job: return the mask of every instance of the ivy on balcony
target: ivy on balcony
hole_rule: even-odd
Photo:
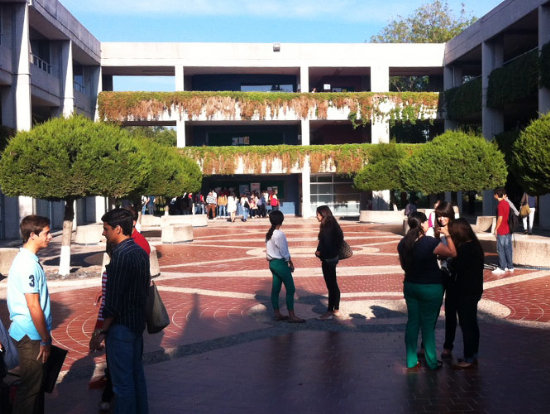
[[[227,119],[235,119],[238,115],[245,120],[255,119],[264,120],[269,116],[274,117],[292,110],[300,119],[305,119],[309,116],[314,116],[320,119],[326,119],[329,108],[350,108],[350,119],[354,125],[369,124],[373,117],[387,116],[391,120],[413,121],[430,117],[438,108],[439,94],[431,92],[396,92],[378,93],[370,92],[348,93],[279,93],[257,92],[204,92],[194,91],[192,92],[101,92],[98,99],[100,119],[120,122],[158,119],[167,111],[170,115],[174,110],[180,114],[186,113],[190,119],[198,119],[201,115],[212,120],[217,114]]]
[[[378,144],[346,144],[342,145],[323,145],[301,146],[282,145],[270,146],[238,146],[216,147],[188,147],[180,149],[181,154],[196,160],[201,167],[204,175],[234,175],[242,161],[242,172],[246,174],[259,174],[270,171],[276,162],[280,163],[281,172],[288,173],[295,171],[301,171],[308,156],[312,173],[332,172],[351,175],[363,168],[368,162],[370,151]],[[407,153],[411,154],[415,146],[410,144],[397,144],[405,149]]]
[[[489,81],[487,93],[487,106],[494,108],[502,108],[505,104],[519,101],[536,93],[538,89],[539,79],[539,60],[538,49],[535,49],[520,56],[501,67],[492,71],[489,77]]]
[[[481,78],[476,78],[460,86],[448,89],[444,92],[447,114],[448,119],[460,121],[461,120],[465,120],[478,113],[481,112],[482,104],[482,85]]]

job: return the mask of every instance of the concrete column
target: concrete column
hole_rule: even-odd
[[[32,126],[31,84],[30,75],[30,47],[28,7],[27,2],[14,5],[14,37],[13,41],[14,47],[13,52],[14,66],[13,84],[12,88],[15,88],[14,100],[12,104],[15,108],[15,126],[17,130],[30,130]]]
[[[484,137],[489,141],[497,134],[501,133],[504,129],[504,120],[502,111],[487,107],[487,93],[489,80],[489,76],[493,70],[502,66],[503,62],[503,48],[502,39],[498,39],[490,42],[483,42],[482,47],[482,128]]]
[[[19,196],[18,198],[19,210],[19,221],[28,215],[34,214],[35,211],[34,206],[34,199],[31,197],[23,196]]]
[[[177,142],[177,146],[178,148],[182,148],[186,146],[186,136],[185,125],[185,121],[183,120],[178,119],[176,122]]]
[[[300,69],[300,91],[304,93],[309,92],[309,67],[307,66],[301,66]]]
[[[540,51],[544,45],[550,41],[550,7],[543,5],[539,7],[538,20],[538,45]],[[544,114],[550,111],[550,88],[540,88],[538,96],[538,108],[540,114]]]
[[[102,70],[101,66],[93,68],[91,79],[91,95],[94,102],[94,120],[97,121],[99,120],[98,100],[97,97],[99,93],[103,90],[102,74]]]
[[[389,66],[372,66],[371,69],[371,92],[389,92]]]
[[[75,101],[74,96],[74,87],[73,64],[72,41],[61,41],[60,77],[62,96],[62,106],[58,112],[67,118],[73,114]]]
[[[301,209],[302,213],[302,217],[306,218],[313,217],[314,213],[311,206],[311,167],[309,159],[309,156],[306,156],[303,167],[302,172],[302,204]]]
[[[184,66],[182,65],[176,65],[175,68],[175,91],[183,91],[185,90],[184,81]]]
[[[385,119],[373,119],[371,123],[371,143],[375,144],[382,143],[389,143],[390,137],[389,120]]]
[[[301,142],[303,146],[307,146],[310,145],[310,123],[309,119],[305,119],[307,120],[301,120]]]

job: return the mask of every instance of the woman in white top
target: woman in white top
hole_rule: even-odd
[[[231,222],[235,222],[235,216],[237,208],[237,200],[234,194],[232,192],[228,198],[227,205],[227,210],[229,214],[230,212],[230,218]]]
[[[285,235],[280,229],[285,217],[282,212],[275,210],[270,213],[269,216],[271,227],[266,234],[266,251],[268,263],[273,276],[271,296],[271,300],[274,312],[274,319],[277,321],[287,320],[291,323],[302,323],[306,321],[296,316],[294,310],[294,298],[295,288],[292,275],[294,268],[288,248],[287,240]],[[286,293],[286,304],[289,316],[282,315],[279,308],[279,294],[283,283],[285,285]]]

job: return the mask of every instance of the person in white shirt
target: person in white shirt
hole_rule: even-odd
[[[295,288],[292,275],[294,270],[294,266],[290,256],[287,240],[285,235],[280,229],[284,220],[284,214],[278,210],[274,210],[269,215],[271,226],[269,230],[266,234],[266,254],[273,277],[271,296],[271,300],[274,312],[274,320],[279,321],[286,320],[291,323],[302,323],[306,320],[297,317],[294,311],[294,298]],[[287,316],[282,315],[279,308],[279,295],[283,283],[285,285],[286,293],[286,304],[289,315]]]

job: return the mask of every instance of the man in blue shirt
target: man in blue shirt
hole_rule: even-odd
[[[14,339],[19,353],[21,384],[17,391],[13,411],[15,413],[44,413],[44,396],[42,389],[43,366],[50,354],[52,321],[50,311],[50,302],[45,273],[36,254],[48,246],[52,238],[49,225],[49,219],[40,216],[30,215],[22,219],[20,229],[24,245],[14,260],[10,269],[8,278],[7,299],[10,318],[12,322],[9,330],[10,336]]]

